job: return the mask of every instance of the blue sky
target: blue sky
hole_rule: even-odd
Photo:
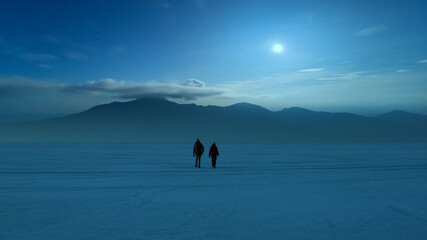
[[[342,111],[373,115],[396,109],[427,114],[427,18],[425,14],[427,2],[419,1],[228,1],[193,0],[171,1],[162,0],[132,1],[43,1],[1,0],[0,5],[0,108],[3,119],[19,120],[27,118],[78,112],[94,105],[114,101],[125,101],[144,96],[162,96],[181,103],[193,102],[204,105],[227,105],[244,101],[260,105],[273,110],[296,106],[322,111]],[[282,47],[282,51],[273,51],[273,45]]]

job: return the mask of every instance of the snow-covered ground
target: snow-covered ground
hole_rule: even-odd
[[[267,239],[427,239],[427,144],[218,144],[220,155],[217,168],[212,169],[206,154],[202,157],[202,169],[195,169],[191,144],[2,144],[0,146],[0,239],[101,239]]]

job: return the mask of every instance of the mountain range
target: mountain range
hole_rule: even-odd
[[[211,106],[201,106],[193,104],[179,104],[162,99],[152,98],[146,98],[125,102],[113,102],[109,104],[99,105],[79,113],[61,117],[29,122],[0,124],[0,141],[5,142],[142,142],[192,142],[197,138],[208,141],[227,142],[400,142],[427,141],[427,116],[401,111],[395,111],[373,117],[369,117],[347,113],[339,113],[317,112],[295,107],[284,109],[280,111],[271,111],[259,106],[247,103],[238,103],[227,107]]]

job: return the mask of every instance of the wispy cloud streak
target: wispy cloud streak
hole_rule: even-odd
[[[52,65],[46,64],[38,64],[38,67],[45,69],[53,69],[54,67]]]
[[[349,80],[353,79],[358,78],[360,73],[358,72],[352,72],[354,73],[337,74],[330,77],[325,77],[317,78],[317,80],[327,80],[325,81],[332,80]]]
[[[83,60],[88,58],[88,55],[78,52],[72,51],[67,51],[63,53],[65,54],[64,55],[69,58],[71,59],[78,60]]]
[[[46,81],[40,81],[29,79],[18,77],[10,77],[8,78],[0,78],[0,95],[4,96],[8,95],[25,94],[34,93],[38,93],[55,90],[58,90],[62,87],[56,83],[50,83]]]
[[[40,61],[57,60],[58,58],[56,56],[48,54],[38,54],[31,53],[27,54],[22,54],[20,57],[25,60],[32,61],[30,60]]]
[[[312,68],[310,69],[304,69],[297,71],[299,72],[303,72],[301,73],[308,72],[317,72],[325,70],[322,68]]]
[[[371,27],[360,30],[355,33],[354,32],[354,36],[362,37],[366,36],[370,36],[371,35],[376,34],[384,30],[386,28],[382,25],[378,25],[378,26]]]

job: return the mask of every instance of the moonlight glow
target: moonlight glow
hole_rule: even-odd
[[[279,44],[274,44],[272,47],[272,49],[275,53],[279,53],[283,52],[283,49],[284,51],[283,45]]]

